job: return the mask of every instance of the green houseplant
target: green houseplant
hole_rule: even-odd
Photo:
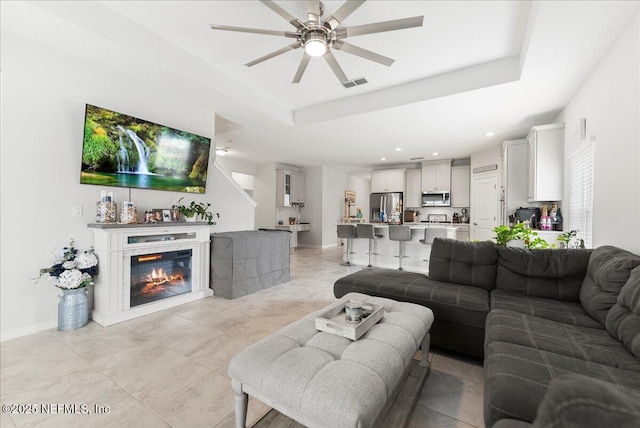
[[[555,246],[550,246],[547,241],[537,236],[539,234],[532,229],[525,227],[525,223],[521,222],[511,227],[504,225],[497,226],[493,230],[496,234],[495,240],[498,245],[503,246],[507,246],[507,243],[511,241],[521,241],[523,247],[531,249],[541,249],[552,248]]]
[[[570,244],[572,240],[577,234],[577,230],[570,230],[572,231],[562,233],[557,239],[561,244],[562,248],[570,248]]]
[[[198,217],[203,220],[207,221],[209,225],[213,225],[213,219],[214,213],[209,211],[210,203],[198,202],[192,201],[187,205],[182,204],[183,197],[176,202],[178,203],[171,208],[176,210],[186,219],[193,219],[194,222]],[[219,218],[219,212],[214,214]]]

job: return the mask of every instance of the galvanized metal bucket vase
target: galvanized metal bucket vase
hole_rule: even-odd
[[[87,295],[88,291],[86,287],[74,289],[63,289],[63,295],[60,296],[60,301],[58,305],[58,331],[64,331],[75,330],[87,324],[89,311]]]

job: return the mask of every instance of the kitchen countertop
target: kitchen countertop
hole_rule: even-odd
[[[295,227],[296,228],[301,227],[299,226],[305,227],[305,226],[309,228],[311,227],[311,224],[310,223],[302,222],[301,223],[291,224],[293,225],[288,224],[276,225],[276,228],[282,230],[288,230]]]
[[[457,229],[461,224],[443,223],[405,223],[402,225],[409,226],[413,230],[421,230],[427,228],[438,228],[453,229]],[[387,228],[391,225],[385,224],[371,223],[376,228]]]

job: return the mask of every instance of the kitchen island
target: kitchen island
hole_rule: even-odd
[[[445,224],[429,223],[413,223],[404,225],[411,227],[411,240],[404,242],[404,248],[403,269],[412,272],[428,273],[428,260],[430,255],[431,245],[422,244],[420,240],[424,238],[426,228],[443,229],[447,238],[456,239],[457,225],[450,223]],[[398,265],[399,243],[389,239],[389,225],[374,223],[375,234],[383,236],[374,241],[371,262],[374,267],[397,269]],[[369,239],[353,239],[352,247],[351,262],[359,266],[367,266],[369,259]],[[346,245],[342,260],[346,261]]]
[[[210,235],[211,248],[210,273],[210,286],[214,291],[214,295],[230,299],[235,299],[290,280],[289,232],[284,231],[256,230],[215,233]]]

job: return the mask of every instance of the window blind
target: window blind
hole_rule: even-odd
[[[569,230],[577,230],[577,239],[583,239],[587,249],[592,247],[593,196],[594,176],[594,145],[593,141],[585,141],[578,146],[573,154],[569,158],[570,179],[569,200],[570,204],[569,217]]]

